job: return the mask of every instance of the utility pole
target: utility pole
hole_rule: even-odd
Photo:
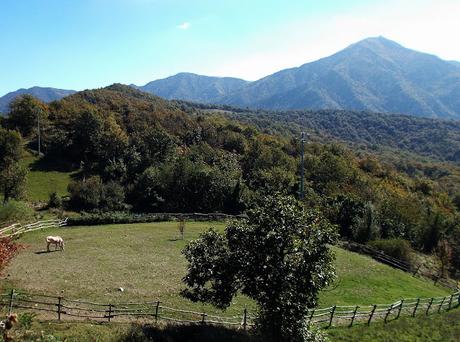
[[[300,189],[300,198],[301,200],[304,199],[304,150],[305,136],[305,132],[301,132],[301,170]]]

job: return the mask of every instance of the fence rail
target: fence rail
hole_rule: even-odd
[[[19,223],[13,224],[9,226],[0,229],[0,238],[7,237],[13,237],[24,233],[42,229],[51,228],[61,227],[67,225],[67,218],[63,220],[57,219],[45,220],[23,225]]]
[[[110,322],[116,319],[120,321],[129,318],[139,318],[150,319],[155,321],[162,320],[188,324],[192,323],[236,326],[245,329],[254,325],[254,316],[244,309],[240,315],[228,316],[222,316],[201,312],[170,307],[165,305],[160,301],[153,301],[141,303],[97,303],[86,301],[81,301],[52,296],[13,291],[0,295],[0,310],[11,312],[16,311],[29,311],[42,313],[43,319],[72,320],[79,319]],[[369,325],[373,322],[380,321],[388,322],[406,316],[427,315],[449,310],[460,306],[460,291],[447,296],[428,298],[406,298],[389,304],[332,306],[324,308],[312,308],[307,311],[306,319],[309,323],[325,327],[351,325],[358,323]]]

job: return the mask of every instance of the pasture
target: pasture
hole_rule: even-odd
[[[181,280],[185,273],[186,264],[181,252],[187,242],[198,237],[200,233],[211,226],[223,231],[225,223],[193,222],[186,223],[184,240],[180,240],[176,222],[59,228],[27,233],[18,240],[25,246],[7,269],[0,283],[3,289],[10,287],[33,292],[61,296],[74,299],[84,299],[102,302],[152,301],[159,300],[169,306],[200,311],[219,312],[210,306],[190,302],[179,295],[180,290],[183,286]],[[402,297],[429,297],[447,295],[449,291],[428,282],[374,261],[370,258],[334,247],[338,277],[337,281],[321,294],[320,304],[325,306],[337,304],[341,305],[390,303]],[[47,253],[45,239],[46,235],[61,235],[66,243],[65,252],[58,251]],[[227,314],[241,314],[245,305],[250,310],[254,308],[254,304],[243,296],[237,296]],[[125,292],[118,291],[118,287],[123,287]]]
[[[26,152],[21,162],[21,164],[29,169],[26,186],[27,192],[27,197],[30,201],[41,202],[48,201],[50,193],[55,192],[60,196],[65,196],[68,194],[67,187],[71,180],[72,176],[75,172],[66,172],[60,171],[58,166],[45,163],[44,161],[28,152]]]

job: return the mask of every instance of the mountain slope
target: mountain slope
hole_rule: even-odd
[[[138,89],[168,99],[180,99],[198,102],[210,102],[220,97],[225,96],[249,83],[249,82],[240,79],[227,77],[215,77],[203,76],[190,73],[179,73],[179,74],[163,79],[150,82],[141,87],[135,87]]]
[[[0,113],[4,113],[8,112],[9,108],[9,104],[17,97],[25,94],[29,94],[45,102],[51,102],[72,94],[76,92],[73,90],[67,90],[45,87],[34,87],[27,89],[20,89],[16,91],[9,93],[0,98]]]
[[[413,51],[382,37],[365,39],[333,55],[299,67],[281,71],[249,84],[234,93],[216,100],[218,103],[249,107],[271,109],[346,109],[404,113],[421,116],[453,118],[460,118],[460,70],[455,63],[444,61],[435,56]]]

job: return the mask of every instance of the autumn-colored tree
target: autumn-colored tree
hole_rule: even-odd
[[[15,255],[18,249],[18,245],[13,242],[10,238],[4,238],[0,239],[0,274]]]

